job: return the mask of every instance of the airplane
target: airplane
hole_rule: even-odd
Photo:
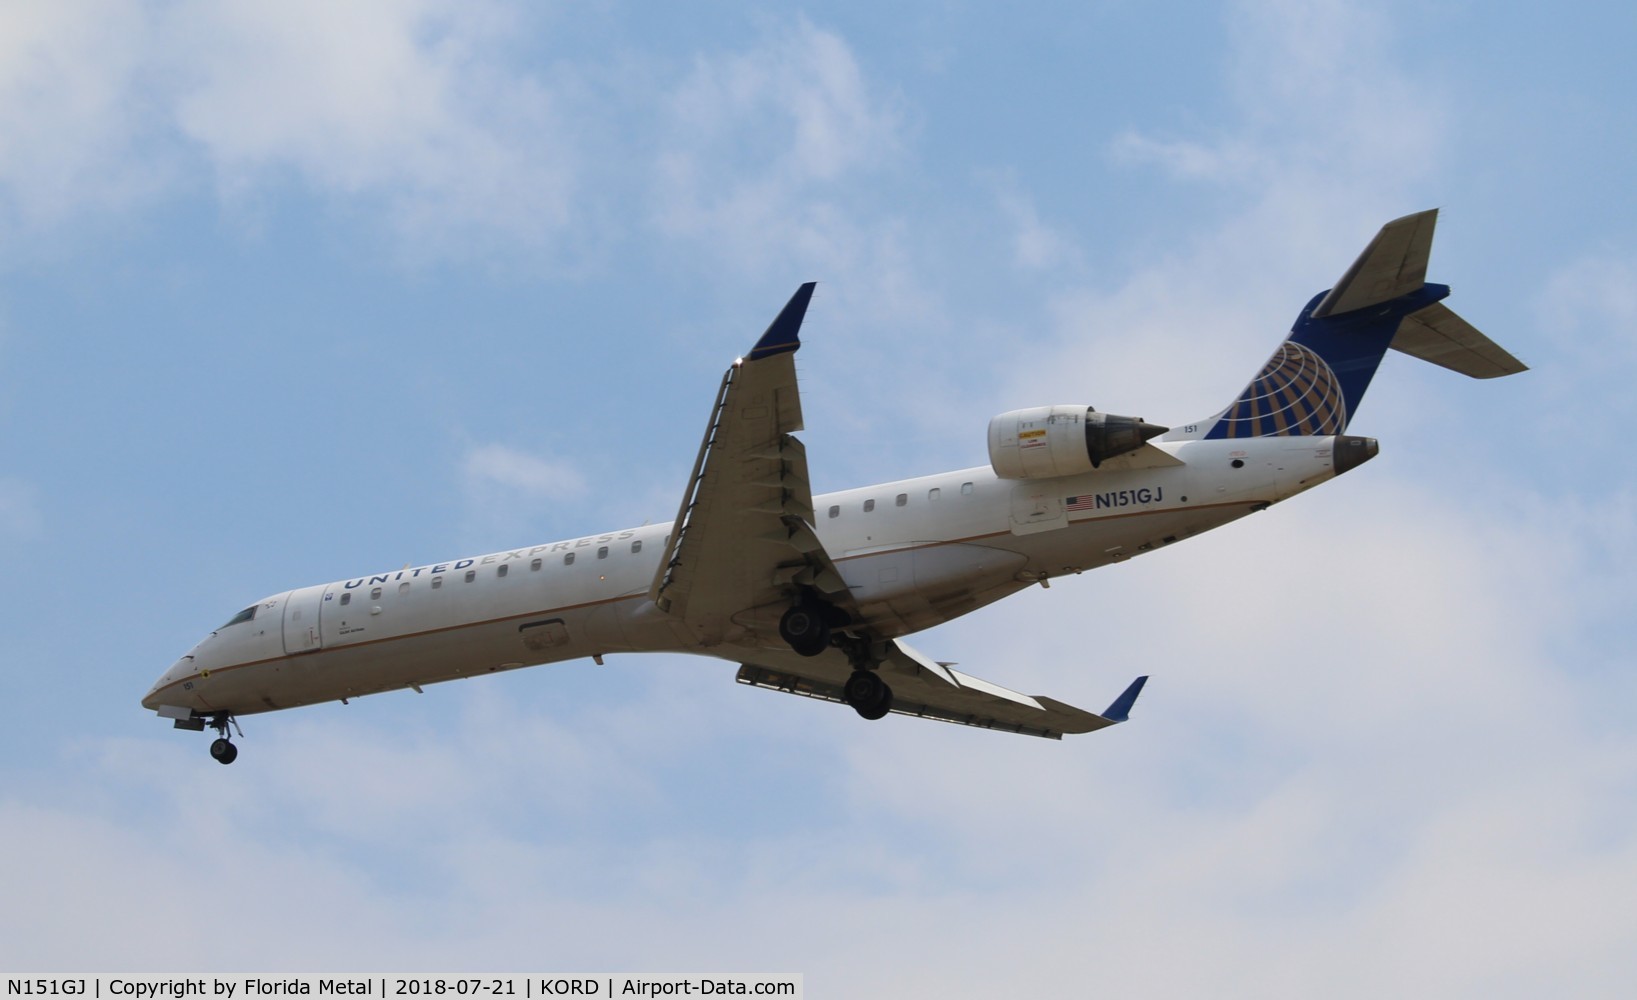
[[[1526,371],[1526,367],[1442,303],[1451,290],[1425,281],[1437,208],[1386,223],[1333,288],[1312,297],[1272,356],[1230,404],[1210,417],[1171,428],[1077,404],[1036,406],[999,415],[988,424],[989,465],[814,496],[812,492],[794,358],[815,283],[802,284],[753,347],[724,373],[675,520],[297,588],[264,598],[234,614],[164,672],[141,702],[181,730],[215,730],[210,756],[224,765],[235,761],[242,716],[426,685],[542,664],[628,652],[692,653],[738,663],[738,683],[848,705],[867,721],[895,714],[1056,739],[1125,722],[1148,677],[1137,677],[1104,711],[1093,713],[1044,696],[1028,696],[955,669],[907,644],[904,638],[1036,585],[1155,551],[1271,506],[1354,469],[1378,455],[1378,441],[1345,432],[1388,348],[1479,379]]]

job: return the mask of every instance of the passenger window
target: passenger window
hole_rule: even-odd
[[[542,560],[539,558],[534,558],[530,565],[531,571],[537,571],[541,569],[542,565]]]
[[[382,595],[382,588],[378,587],[374,587],[371,592],[371,599],[380,599]]]
[[[972,482],[966,482],[961,485],[961,493],[964,495],[969,495],[973,493],[974,486]]]
[[[828,513],[828,517],[832,518],[836,518],[839,516],[841,509],[839,505],[833,505],[829,507]]]
[[[432,589],[440,589],[444,578],[441,576],[433,576],[431,584]]]
[[[476,574],[475,570],[468,570],[464,576],[465,582],[474,582]]]
[[[864,501],[862,510],[865,512],[872,512],[875,508],[875,500],[872,498]]]
[[[642,540],[634,540],[631,545],[631,549],[632,553],[640,553],[642,546]]]
[[[339,604],[343,606],[350,604],[351,592],[346,592],[341,595]]]
[[[406,581],[402,581],[397,591],[401,594],[406,594],[410,589],[410,582]]]
[[[498,577],[504,577],[508,575],[509,569],[507,565],[503,564],[497,567],[496,573]]]
[[[938,500],[941,494],[940,488],[935,487],[928,490],[928,497],[929,501],[934,501]]]
[[[607,546],[602,546],[598,548],[597,557],[599,559],[604,559],[607,557],[609,550]]]
[[[564,565],[572,565],[575,560],[575,553],[569,552],[564,555]]]
[[[895,505],[899,507],[904,507],[907,503],[907,494],[901,493],[896,496]]]

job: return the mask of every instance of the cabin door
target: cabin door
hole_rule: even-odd
[[[290,592],[285,602],[283,625],[283,641],[286,655],[290,655],[318,650],[321,646],[320,631],[320,612],[326,586],[318,585]]]

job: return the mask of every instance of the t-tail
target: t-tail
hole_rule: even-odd
[[[1285,341],[1230,406],[1186,432],[1167,437],[1236,438],[1293,435],[1343,435],[1389,347],[1474,378],[1492,378],[1524,371],[1527,367],[1443,304],[1450,287],[1424,281],[1438,212],[1437,208],[1397,219],[1385,225],[1333,288],[1314,297],[1302,311]]]

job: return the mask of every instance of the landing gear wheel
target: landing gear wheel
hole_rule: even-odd
[[[844,698],[862,718],[873,721],[882,718],[890,712],[893,702],[893,694],[890,687],[872,670],[855,670],[850,676],[843,689]]]
[[[213,758],[223,765],[232,764],[238,755],[237,747],[225,737],[221,737],[214,740],[210,747],[210,753]]]
[[[779,624],[780,636],[794,651],[803,656],[810,657],[820,655],[829,647],[831,634],[825,607],[810,603],[801,603],[793,606],[784,613]]]
[[[218,734],[218,738],[213,741],[210,747],[210,753],[213,759],[224,765],[230,764],[237,758],[238,750],[229,738],[230,730],[238,730],[238,734],[242,737],[242,731],[237,724],[231,712],[219,711],[211,715],[208,723]]]

